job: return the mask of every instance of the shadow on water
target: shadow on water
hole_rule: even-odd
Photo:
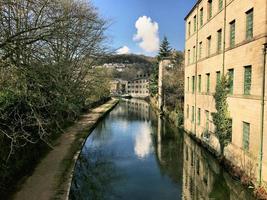
[[[186,200],[197,199],[211,199],[226,200],[230,199],[241,200],[249,200],[253,198],[250,192],[243,187],[239,182],[233,180],[220,166],[216,160],[204,149],[197,144],[188,136],[154,113],[147,102],[140,100],[133,99],[120,103],[95,129],[87,140],[76,166],[70,194],[70,198],[74,200],[79,199],[91,199],[96,200],[100,199],[155,200],[182,199]]]

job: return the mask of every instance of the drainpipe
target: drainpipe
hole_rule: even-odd
[[[197,5],[196,24],[196,37],[195,54],[195,59],[194,57],[195,63],[195,78],[194,85],[195,99],[194,116],[195,114],[194,119],[194,134],[197,138],[196,125],[197,127],[197,80],[198,82],[197,78],[197,74],[198,58],[198,38],[199,28],[200,28],[198,24],[199,20],[199,4]]]
[[[226,9],[227,5],[225,4],[227,4],[226,0],[224,2],[224,18],[223,33],[223,60],[222,69],[222,73],[224,76],[225,66],[225,54],[226,38]]]
[[[261,105],[261,119],[260,136],[260,141],[259,158],[259,169],[258,183],[260,187],[262,183],[262,168],[263,162],[262,164],[263,158],[263,143],[264,125],[264,120],[265,102],[265,88],[266,64],[266,59],[267,47],[267,43],[265,43],[263,49],[263,70],[262,74],[263,74],[262,84],[262,88]]]

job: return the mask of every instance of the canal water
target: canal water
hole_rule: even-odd
[[[83,148],[76,165],[70,193],[70,199],[75,200],[113,200],[117,199],[128,200],[169,200],[178,199],[191,200],[208,199],[229,200],[227,199],[242,200],[253,199],[249,191],[240,185],[238,181],[233,180],[220,166],[216,160],[207,152],[199,146],[189,137],[181,131],[174,127],[154,113],[147,102],[140,100],[133,99],[124,101],[118,104],[116,108],[108,114],[104,120],[100,122],[88,138]]]

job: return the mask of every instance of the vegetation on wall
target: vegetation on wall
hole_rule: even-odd
[[[231,142],[232,132],[232,122],[228,109],[227,96],[229,92],[229,80],[227,76],[223,74],[221,78],[218,82],[216,86],[216,90],[214,95],[215,103],[215,107],[217,112],[213,113],[212,112],[213,122],[215,126],[215,133],[219,141],[221,149],[221,154],[223,157],[225,147]]]

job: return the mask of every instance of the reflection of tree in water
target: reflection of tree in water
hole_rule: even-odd
[[[93,151],[90,150],[90,156],[87,152],[89,150],[85,150],[80,156],[75,168],[75,172],[72,183],[70,193],[70,200],[94,200],[118,198],[113,191],[112,184],[116,179],[116,181],[120,178],[117,172],[114,164],[112,161],[112,155],[107,155],[107,152],[104,153],[99,150]]]
[[[166,174],[168,176],[175,182],[181,182],[181,178],[183,170],[182,165],[183,167],[183,133],[174,128],[173,126],[164,119],[159,117],[158,122],[160,127],[156,131],[154,135],[154,144],[156,152],[157,158],[160,168],[162,174]],[[158,134],[160,134],[161,141],[158,141]]]

